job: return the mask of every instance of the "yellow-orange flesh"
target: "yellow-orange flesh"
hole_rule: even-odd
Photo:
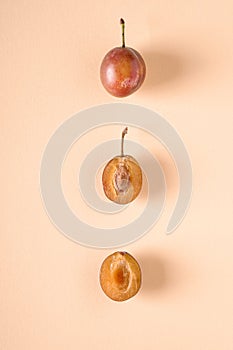
[[[110,160],[106,166],[103,172],[102,179],[103,187],[105,194],[107,198],[116,203],[121,204],[126,204],[131,202],[137,197],[140,192],[142,185],[142,172],[140,166],[134,158],[130,156],[118,156]]]
[[[100,271],[100,284],[104,292],[107,296],[113,300],[118,301],[124,301],[134,296],[139,291],[141,284],[141,272],[140,267],[138,263],[129,253],[123,252],[115,252],[107,257],[102,264]]]

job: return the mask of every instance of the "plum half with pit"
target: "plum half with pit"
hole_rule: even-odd
[[[140,53],[134,49],[130,47],[125,47],[125,23],[123,19],[121,19],[120,22],[122,26],[122,47],[116,47],[109,51],[105,56],[102,62],[100,69],[100,78],[103,85],[106,90],[112,95],[116,97],[125,97],[133,93],[140,88],[145,78],[146,72],[146,66],[144,61]]]
[[[104,191],[107,198],[114,202],[118,204],[127,204],[133,201],[139,194],[141,190],[142,186],[142,171],[140,166],[134,157],[124,154],[124,138],[128,131],[127,127],[122,131],[121,146],[121,155],[115,157],[108,162],[103,171],[102,178],[102,182]]]

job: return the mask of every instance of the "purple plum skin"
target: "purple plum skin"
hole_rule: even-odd
[[[100,69],[100,78],[103,85],[106,90],[112,95],[116,97],[125,97],[135,92],[142,84],[145,78],[146,72],[146,68],[145,63],[141,55],[137,51],[132,48],[126,47],[116,47],[109,51],[105,56],[102,62]]]

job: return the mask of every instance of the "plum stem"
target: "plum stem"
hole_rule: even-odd
[[[124,157],[124,138],[125,136],[128,132],[128,127],[127,127],[123,130],[122,134],[121,143],[121,156]]]
[[[125,22],[121,17],[120,22],[121,26],[122,24],[122,48],[126,47],[125,46]]]

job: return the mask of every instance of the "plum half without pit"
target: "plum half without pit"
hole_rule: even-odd
[[[100,271],[100,276],[99,274],[101,288],[108,297],[115,301],[124,301],[132,297],[137,294],[140,288],[141,284],[141,271],[140,267],[138,263],[133,256],[126,252],[121,252],[117,251],[106,258],[103,262]]]
[[[122,47],[116,47],[110,50],[105,56],[101,64],[100,71],[100,78],[103,85],[106,90],[112,95],[116,97],[125,97],[135,92],[142,84],[145,78],[146,72],[146,66],[144,61],[142,57],[139,52],[134,49],[130,47],[125,47],[125,23],[122,18],[120,21],[122,28]]]

